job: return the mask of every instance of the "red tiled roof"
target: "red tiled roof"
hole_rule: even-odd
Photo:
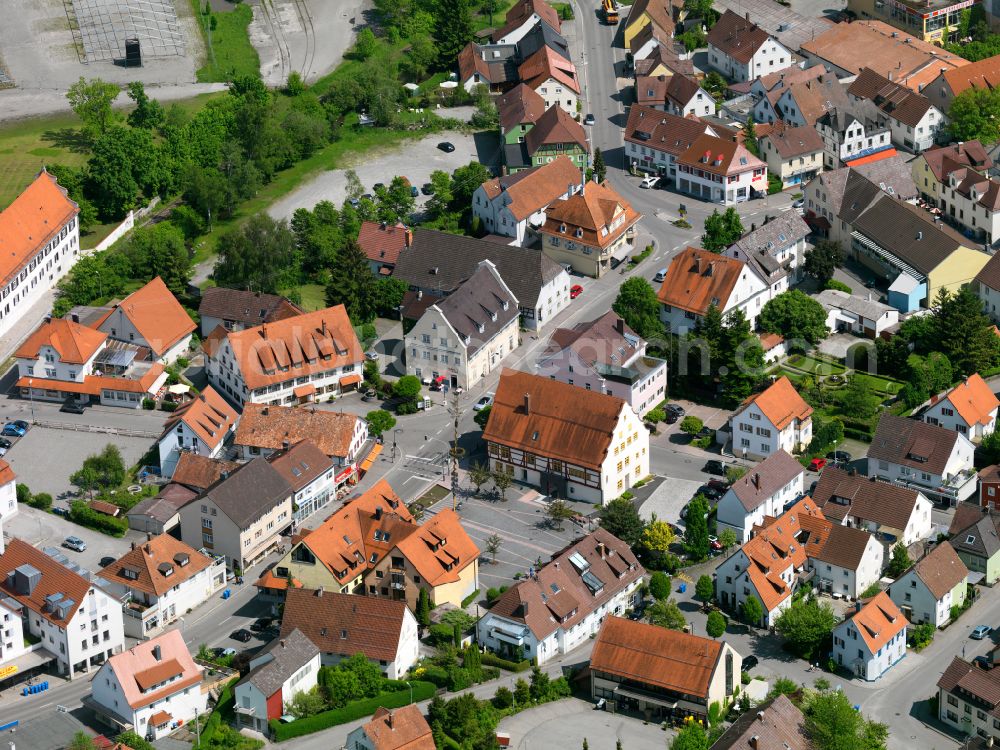
[[[14,536],[7,544],[4,552],[0,557],[0,590],[32,611],[37,615],[53,623],[58,627],[65,628],[85,600],[91,585],[86,579],[62,565],[49,556]],[[9,573],[24,565],[29,565],[41,573],[40,579],[30,594],[20,594],[7,582]],[[45,611],[45,599],[52,594],[62,594],[62,601],[71,600],[73,604],[66,613],[65,619],[60,619],[58,609],[51,612]]]
[[[721,255],[700,248],[688,247],[671,260],[665,279],[657,293],[658,300],[663,304],[704,315],[713,303],[722,311],[728,302],[735,286],[746,266],[740,260]]]
[[[395,265],[398,260],[400,254],[411,242],[410,230],[401,223],[390,225],[366,220],[362,224],[357,241],[359,246],[371,262],[391,265]]]
[[[576,69],[572,62],[562,57],[550,47],[546,45],[538,50],[521,64],[518,71],[522,81],[535,90],[551,78],[569,88],[576,93],[580,94],[580,86]]]
[[[56,178],[43,169],[29,186],[9,205],[0,214],[0,286],[6,286],[11,280],[79,211],[77,205],[68,198],[67,191],[58,185]]]
[[[782,376],[764,391],[748,398],[741,407],[740,412],[751,404],[756,404],[767,419],[779,430],[783,429],[791,423],[794,419],[803,420],[811,416],[813,409],[804,401],[787,376]]]
[[[213,559],[168,534],[160,534],[132,549],[99,572],[102,577],[121,586],[161,596],[173,588],[194,577],[212,565]],[[134,577],[125,574],[130,572]]]
[[[863,639],[871,654],[875,654],[897,635],[901,631],[905,630],[908,621],[886,592],[882,591],[863,605],[862,609],[849,618]]]
[[[193,432],[203,444],[214,450],[224,439],[238,419],[238,413],[210,386],[206,386],[198,396],[183,404],[171,414],[166,423],[161,437],[171,431],[180,422]]]
[[[113,325],[120,331],[119,337],[124,335],[122,324],[116,320],[120,315],[127,318],[157,357],[163,354],[192,332],[197,326],[159,276],[152,280],[117,304],[99,321],[95,327],[105,331]]]
[[[968,425],[988,425],[995,415],[1000,403],[992,390],[978,373],[973,373],[963,382],[957,385],[941,399],[949,402]]]
[[[54,318],[40,325],[15,352],[15,357],[27,359],[38,359],[42,346],[51,346],[58,354],[61,362],[69,364],[84,364],[103,346],[107,338],[107,334],[68,320]]]

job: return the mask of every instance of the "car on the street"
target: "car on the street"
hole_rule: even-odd
[[[751,654],[750,655],[744,656],[742,660],[742,671],[749,671],[754,668],[758,666],[759,662],[758,658],[755,655]]]
[[[818,472],[822,470],[827,463],[827,459],[818,457],[812,459],[809,466],[810,471]]]
[[[386,188],[385,184],[380,182],[378,182],[373,185],[373,190],[376,194],[381,190],[385,190]]]
[[[805,203],[804,199],[800,198],[792,202],[791,206],[795,209],[798,209],[803,207]]]
[[[730,485],[726,480],[713,478],[706,483],[706,487],[716,490],[721,494],[723,494],[728,490]]]
[[[370,361],[377,361],[379,357],[378,353],[374,351],[368,351],[365,355],[366,359]]]
[[[722,546],[717,536],[711,535],[708,538],[711,549],[718,551],[722,551]]]
[[[658,271],[654,277],[654,282],[658,283],[662,283],[665,279],[667,272],[667,268],[663,268]]]
[[[52,507],[52,513],[59,516],[64,517],[68,517],[70,511],[66,508],[60,507]]]
[[[655,187],[658,183],[660,178],[656,176],[652,175],[647,175],[642,179],[640,183],[640,187],[650,189]]]
[[[231,632],[230,638],[237,641],[245,643],[249,641],[253,638],[252,632],[244,628],[242,628]]]
[[[976,640],[981,640],[988,636],[992,630],[991,626],[984,625],[980,625],[974,628],[970,634],[970,637]]]
[[[84,552],[87,548],[86,543],[78,537],[74,536],[68,536],[63,540],[62,546],[79,552]]]
[[[360,201],[359,199],[355,197],[351,197],[348,201],[351,206],[355,208],[356,208],[360,205]]]
[[[415,197],[414,198],[418,197],[420,193],[418,188],[415,186],[410,185],[410,191],[411,197]]]
[[[8,439],[4,438],[0,438],[0,448],[9,449],[13,446],[12,442]]]
[[[438,144],[437,148],[443,152],[450,153],[455,151],[455,146],[451,143],[446,141]]]
[[[21,428],[25,433],[29,430],[31,425],[27,421],[21,420],[13,420],[13,424]]]
[[[492,393],[488,393],[477,401],[473,408],[477,412],[491,406],[493,402],[494,394]]]
[[[570,293],[571,299],[575,299],[582,294],[583,290],[582,286],[578,284],[571,286]]]
[[[421,192],[426,196],[433,195],[435,191],[432,183],[428,182],[423,184],[421,188]]]
[[[21,437],[25,435],[26,430],[13,423],[7,423],[0,432],[4,436]]]
[[[701,494],[711,501],[716,501],[720,499],[724,493],[715,487],[710,486],[706,484],[699,488],[696,494]]]
[[[374,196],[370,193],[366,193],[361,196],[362,201],[363,200],[367,200],[371,202],[375,201],[374,200]]]
[[[254,632],[262,632],[267,630],[272,626],[273,622],[272,618],[263,617],[256,620],[250,625],[250,630]]]
[[[588,113],[584,119],[584,125],[594,125],[596,121],[595,117],[592,113]]]
[[[99,567],[104,568],[114,563],[117,558],[110,556],[105,556],[100,559],[99,563]]]
[[[5,456],[8,450],[7,448],[0,447],[0,457],[1,457]]]
[[[838,450],[836,451],[832,451],[826,454],[826,459],[836,464],[845,464],[851,462],[853,459],[852,455],[846,451]]]
[[[703,469],[707,473],[721,476],[725,476],[727,465],[724,461],[716,459],[710,459],[705,465]]]
[[[68,400],[62,404],[59,410],[60,412],[80,415],[84,414],[84,406],[75,400]]]

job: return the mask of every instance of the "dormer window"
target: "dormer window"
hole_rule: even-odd
[[[567,233],[566,232],[566,226],[563,222],[559,227],[559,232],[563,234]]]
[[[492,312],[490,313],[491,321],[495,322],[497,319],[497,314],[496,312]]]
[[[480,323],[478,324],[477,325],[477,330],[480,334],[484,333],[485,328],[484,324]]]
[[[574,236],[578,238],[582,238],[583,234],[582,228],[578,227],[574,232]]]

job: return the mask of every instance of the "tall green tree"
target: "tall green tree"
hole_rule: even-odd
[[[722,252],[741,238],[745,231],[738,213],[734,207],[730,207],[721,213],[716,209],[705,221],[702,239],[702,248],[717,253]]]
[[[659,318],[660,305],[654,289],[646,279],[640,276],[635,276],[628,279],[620,286],[618,295],[611,309],[616,313],[640,336],[646,339],[658,338],[662,332],[662,324]]]
[[[602,183],[605,181],[607,170],[602,152],[600,148],[595,148],[593,160],[593,171],[597,182]]]
[[[650,578],[649,585],[649,591],[655,600],[664,600],[668,599],[671,591],[670,577],[662,571],[654,571]]]
[[[727,628],[725,616],[718,610],[713,610],[708,614],[706,625],[706,632],[711,638],[718,638],[724,634]]]
[[[765,358],[759,339],[753,332],[748,320],[741,309],[737,309],[725,317],[725,333],[722,346],[725,353],[725,361],[719,377],[725,400],[732,405],[740,403],[753,393],[764,378]]]
[[[371,273],[367,257],[355,240],[351,240],[338,252],[336,265],[330,270],[330,280],[327,285],[326,300],[328,305],[344,304],[353,323],[357,325],[371,322],[375,318],[378,308],[377,289],[374,275]]]
[[[67,190],[69,198],[77,204],[79,209],[78,220],[80,232],[85,233],[89,231],[98,220],[97,209],[85,193],[87,178],[86,170],[60,165],[48,165],[47,169],[57,180],[60,186]]]
[[[828,637],[838,620],[831,606],[825,602],[821,603],[813,597],[799,600],[783,611],[774,624],[796,654],[810,660],[816,654],[824,638]]]
[[[671,742],[670,746],[670,750],[708,750],[709,746],[709,741],[707,733],[703,726],[699,723],[694,721],[689,721],[684,724],[676,736]]]
[[[699,493],[689,503],[685,519],[686,526],[685,533],[685,548],[688,555],[692,560],[697,561],[703,560],[708,554],[709,548],[707,516],[709,512],[708,504],[703,495]]]
[[[985,371],[995,365],[1000,355],[1000,338],[994,334],[992,322],[984,312],[981,301],[968,287],[962,287],[958,292],[952,293],[943,288],[939,291],[934,304],[932,333],[935,345],[934,349],[945,354],[954,368],[956,377],[966,377],[976,372]]]
[[[897,578],[910,568],[912,564],[906,545],[900,541],[893,546],[891,552],[891,558],[886,570],[886,575],[892,578]]]
[[[744,140],[743,144],[751,154],[760,158],[760,149],[758,144],[755,124],[752,115],[748,117],[743,129]]]
[[[646,610],[646,615],[649,622],[654,625],[674,630],[683,630],[687,623],[682,612],[674,600],[658,600],[651,604]]]
[[[828,334],[826,311],[818,301],[798,290],[794,289],[782,293],[771,299],[763,306],[757,324],[764,330],[782,335],[788,343],[802,342],[797,347],[803,349],[815,344]]]
[[[833,276],[835,269],[843,263],[843,252],[839,242],[828,240],[822,240],[813,247],[807,251],[804,258],[803,269],[805,274],[815,279],[822,288]]]
[[[763,607],[760,600],[755,596],[751,594],[742,603],[740,609],[741,616],[744,622],[752,626],[756,627],[760,625],[764,617]]]
[[[888,734],[887,725],[866,719],[853,705],[851,700],[841,691],[822,691],[808,702],[806,710],[806,727],[810,738],[818,750],[885,750]]]
[[[161,104],[147,95],[142,82],[136,81],[129,84],[127,91],[129,98],[135,102],[135,108],[129,113],[127,121],[130,126],[138,128],[151,129],[157,128],[164,122],[165,113]]]
[[[697,598],[704,602],[710,602],[714,597],[714,583],[712,577],[706,573],[697,578],[695,591]]]
[[[435,16],[438,20],[435,36],[441,65],[445,68],[450,68],[454,66],[459,53],[473,38],[475,29],[473,23],[469,0],[437,0],[437,5]]]
[[[84,124],[85,128],[92,137],[105,133],[114,121],[113,103],[121,93],[121,88],[116,84],[97,78],[86,80],[81,76],[78,81],[70,86],[66,95],[72,109]]]
[[[954,98],[948,112],[948,130],[953,139],[961,141],[978,140],[984,143],[993,143],[1000,139],[1000,90],[988,87],[984,88],[969,88]]]
[[[843,411],[847,416],[860,419],[869,419],[877,413],[881,400],[873,391],[868,381],[852,375],[846,387],[838,396],[839,403]]]
[[[300,262],[294,236],[285,220],[275,220],[262,211],[253,216],[244,224],[230,231],[221,237],[218,244],[219,257],[214,270],[214,277],[218,285],[252,290],[273,294],[296,285],[299,279]]]
[[[132,278],[151,279],[159,275],[174,295],[183,295],[187,293],[187,285],[191,277],[191,262],[181,230],[169,221],[136,228],[124,243],[123,252],[128,257],[132,267]]]
[[[631,501],[620,497],[613,500],[600,510],[600,523],[603,528],[626,543],[630,548],[635,547],[640,543],[644,528],[644,524],[637,510]]]

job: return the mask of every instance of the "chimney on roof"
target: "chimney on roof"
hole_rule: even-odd
[[[287,451],[290,446],[290,441],[286,439],[282,441],[282,448]]]
[[[381,520],[383,512],[383,510],[381,506],[377,506],[374,512],[374,516],[375,520]]]
[[[710,277],[714,275],[714,270],[715,262],[713,261],[708,263],[707,272],[706,270],[706,275]]]
[[[748,23],[750,20],[750,15],[748,11],[745,15],[745,18]]]
[[[262,331],[262,337],[267,340],[267,335],[266,324],[265,322],[261,327]]]
[[[523,401],[524,411],[526,415],[530,415],[530,394],[525,392]]]
[[[76,313],[71,313],[71,319],[73,323],[77,323],[78,324],[80,323],[80,319],[78,314]]]
[[[763,722],[764,720],[765,715],[763,711],[758,711],[757,713],[757,717],[759,721]]]
[[[131,550],[133,550],[134,551],[136,547],[136,544],[133,540],[131,543]]]
[[[144,551],[147,555],[151,555],[151,545],[148,543],[144,545]]]
[[[383,221],[380,224],[380,228],[381,230],[385,230],[387,227],[387,222]]]
[[[152,655],[156,661],[161,661],[162,659],[161,649],[159,645],[155,645],[152,650]]]
[[[324,592],[324,588],[320,585],[315,591],[314,595],[318,598],[322,597]]]
[[[760,744],[760,739],[759,735],[753,735],[749,741],[750,748],[753,750],[759,750]]]
[[[324,337],[327,335],[327,326],[325,318],[324,318],[322,319],[321,320],[321,332]]]
[[[607,549],[605,544],[602,542],[597,543],[597,549],[599,553],[602,560],[606,558]]]
[[[261,409],[261,414],[264,416],[268,416],[269,411],[269,407],[266,405]]]
[[[699,274],[701,273],[701,256],[696,254],[695,259],[695,272]]]
[[[286,648],[286,643],[285,639],[281,639],[279,642],[282,649]]]
[[[616,319],[615,326],[615,330],[620,334],[624,335],[624,320],[620,317]]]
[[[390,730],[393,729],[393,712],[389,709],[387,716],[387,723]]]
[[[754,485],[758,492],[760,491],[761,485],[760,477],[759,472],[754,472],[752,480]]]
[[[413,237],[412,231],[410,228],[406,228],[404,234],[404,241],[405,247],[412,247]]]
[[[855,609],[856,613],[857,613],[861,612],[862,608],[862,602],[860,601],[856,601],[855,604]]]
[[[916,238],[914,238],[918,241],[922,240],[923,233],[921,232],[923,231],[918,231],[916,234]]]

